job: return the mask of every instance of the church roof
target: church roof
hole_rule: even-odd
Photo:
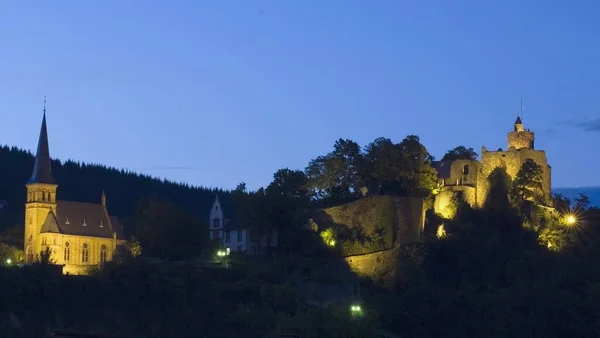
[[[516,119],[515,123],[513,124],[523,124],[521,119],[519,115]]]
[[[27,184],[36,183],[40,183],[55,184],[55,181],[52,175],[51,166],[51,160],[49,150],[48,136],[47,131],[45,110],[44,113],[41,128],[38,142],[38,146],[33,169],[32,175]]]
[[[117,239],[125,239],[120,221],[117,217],[107,215],[105,207],[101,204],[87,203],[65,201],[57,201],[56,216],[51,211],[42,227],[41,232],[50,232],[67,234],[72,235],[107,238],[112,238],[112,228],[117,233]]]

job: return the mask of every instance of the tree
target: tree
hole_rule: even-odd
[[[542,183],[542,177],[543,171],[541,166],[531,159],[527,159],[521,166],[513,183],[513,185],[515,196],[522,205],[522,201],[528,200],[538,202],[542,202],[542,198],[541,193],[543,188]]]
[[[552,195],[552,203],[553,207],[557,209],[559,211],[564,213],[569,211],[571,202],[570,199],[565,196],[561,193],[556,193]]]
[[[43,265],[48,265],[57,263],[56,262],[56,260],[52,258],[52,250],[48,247],[43,248],[38,255],[37,262]]]
[[[583,211],[587,210],[590,206],[590,201],[589,197],[585,194],[581,193],[580,192],[576,198],[575,197],[574,209],[578,211]]]
[[[478,155],[473,148],[467,148],[463,146],[459,146],[447,151],[445,155],[443,156],[442,161],[465,160],[477,160]]]
[[[21,226],[16,226],[14,227],[10,227],[5,229],[0,235],[0,242],[14,247],[21,248],[23,247],[24,233],[24,228]]]
[[[298,170],[292,170],[285,168],[277,171],[274,175],[274,180],[270,183],[265,192],[266,196],[266,203],[268,203],[270,212],[269,223],[279,231],[280,235],[294,233],[300,229],[307,221],[307,211],[311,198],[311,194],[307,189],[307,178],[303,172]]]
[[[490,211],[493,210],[501,212],[508,210],[512,207],[510,195],[512,180],[504,168],[500,167],[495,167],[488,177],[488,181],[489,187],[483,208]]]
[[[182,260],[200,255],[203,248],[207,242],[207,226],[202,224],[199,220],[182,209],[169,201],[153,197],[148,198],[144,198],[140,201],[134,221],[136,226],[136,235],[141,245],[144,249],[144,254],[148,256],[172,260]]]
[[[364,185],[365,175],[363,168],[363,157],[359,145],[355,142],[351,140],[338,139],[335,143],[333,151],[324,156],[320,156],[310,161],[305,171],[308,181],[308,187],[316,193],[316,197],[321,199],[332,200],[336,202],[345,201],[349,201],[360,196],[360,191]]]
[[[384,138],[379,138],[368,145],[365,149],[365,170],[370,173],[369,190],[385,194],[408,196],[429,196],[437,181],[437,174],[431,166],[430,155],[420,141],[417,135],[409,135],[401,142],[395,145],[390,139]]]
[[[24,254],[23,250],[17,247],[9,245],[4,243],[0,243],[0,263],[8,262],[9,260],[13,263],[19,263],[23,262],[24,258]]]

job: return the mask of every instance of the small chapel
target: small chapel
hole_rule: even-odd
[[[99,192],[99,203],[87,203],[57,200],[57,191],[58,185],[53,176],[52,172],[46,121],[46,110],[44,109],[43,117],[32,175],[26,185],[27,194],[25,208],[25,235],[24,242],[25,264],[31,264],[39,258],[41,252],[49,248],[51,252],[51,259],[54,264],[63,265],[63,274],[85,274],[90,267],[99,265],[111,259],[118,246],[126,243],[120,219],[110,215],[106,205],[106,194]]]

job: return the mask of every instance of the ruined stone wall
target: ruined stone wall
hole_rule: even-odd
[[[516,131],[508,133],[508,148],[514,147],[516,149],[520,149],[525,148],[530,149],[534,149],[534,133],[530,131]]]
[[[524,148],[520,149],[512,149],[505,151],[488,151],[482,147],[481,162],[482,166],[481,177],[478,181],[477,190],[477,201],[479,206],[483,205],[489,188],[487,178],[496,167],[504,167],[509,176],[514,180],[521,166],[527,159],[531,159],[541,166],[543,171],[542,178],[543,176],[542,185],[545,194],[549,199],[551,192],[551,168],[548,164],[545,152],[541,150],[536,150]]]
[[[477,179],[479,171],[481,166],[478,160],[457,160],[452,163],[450,169],[450,177],[444,179],[444,185],[471,185],[475,186],[477,183]],[[468,174],[464,175],[465,165],[468,169]]]
[[[362,278],[370,278],[375,283],[387,287],[392,287],[397,277],[398,269],[398,248],[395,248],[367,254],[344,257],[346,262],[352,271],[358,276]]]
[[[457,193],[462,192],[463,198],[467,203],[473,207],[477,205],[476,191],[477,191],[476,187],[461,185],[457,186],[449,186],[443,187],[439,193],[435,196],[434,205],[434,212],[446,218],[453,218],[456,211],[456,207],[455,202],[453,198]]]

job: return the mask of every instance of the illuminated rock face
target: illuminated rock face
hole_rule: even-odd
[[[508,133],[508,150],[489,151],[483,146],[481,152],[481,161],[462,160],[434,162],[434,167],[438,173],[438,192],[435,198],[434,207],[435,212],[445,217],[451,217],[452,205],[458,196],[474,207],[481,207],[484,203],[489,190],[488,177],[495,168],[502,167],[512,179],[515,179],[521,166],[529,158],[542,167],[543,172],[542,187],[545,197],[549,200],[551,193],[551,168],[548,164],[545,152],[541,150],[534,150],[534,133],[524,128],[521,119],[517,118],[515,122],[513,131]]]

